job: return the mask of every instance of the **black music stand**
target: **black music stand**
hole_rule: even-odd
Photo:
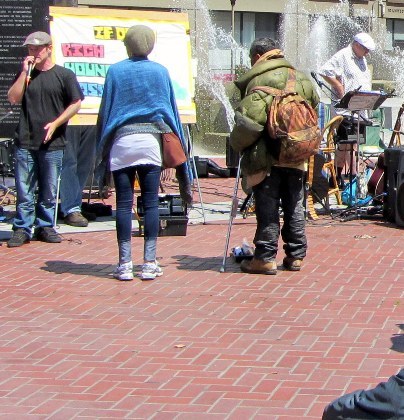
[[[352,201],[353,197],[352,190],[352,176],[350,183],[350,202],[354,203],[352,207],[355,209],[355,219],[359,218],[358,192],[359,182],[358,178],[359,172],[360,133],[360,111],[371,110],[376,110],[387,98],[392,96],[379,91],[365,91],[356,90],[347,92],[335,106],[337,108],[342,108],[350,110],[352,114],[357,113],[356,136],[356,142],[357,148],[355,165],[356,169],[356,175],[357,183],[355,193],[354,201]],[[353,144],[352,146],[351,165],[353,158]],[[351,174],[352,172],[352,166],[351,168]]]

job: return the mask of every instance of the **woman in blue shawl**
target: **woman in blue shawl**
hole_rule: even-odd
[[[131,241],[132,211],[136,173],[139,181],[144,212],[144,259],[140,277],[144,280],[152,280],[163,273],[156,259],[157,238],[159,230],[158,195],[162,167],[161,144],[161,133],[174,132],[181,140],[185,149],[184,136],[175,99],[173,87],[167,69],[159,63],[148,60],[148,56],[155,46],[155,35],[152,29],[143,25],[136,25],[128,29],[124,42],[129,58],[112,65],[107,74],[97,123],[98,137],[98,150],[100,158],[108,163],[113,175],[116,192],[116,224],[119,253],[119,262],[113,276],[120,280],[133,280],[133,272]],[[183,168],[177,169],[181,193],[190,192],[190,183],[186,163]],[[190,200],[189,193],[186,202]]]

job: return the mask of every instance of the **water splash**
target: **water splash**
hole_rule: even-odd
[[[345,0],[340,0],[340,2],[331,6],[325,11],[315,6],[311,6],[309,11],[298,0],[289,0],[285,8],[280,33],[280,38],[282,47],[286,54],[291,51],[296,51],[296,56],[287,57],[300,69],[307,72],[317,69],[338,50],[349,44],[353,34],[363,30],[357,22],[349,16],[349,3]],[[296,36],[296,28],[303,28],[308,27],[308,36],[304,37],[300,36]]]
[[[364,9],[355,9],[356,18],[352,17],[349,0],[342,0],[325,8],[324,3],[321,8],[311,5],[308,11],[300,0],[288,0],[282,18],[280,30],[280,41],[287,58],[298,68],[308,74],[312,71],[318,72],[319,68],[336,52],[350,43],[354,34],[363,31],[367,32],[371,31],[376,41],[376,50],[369,55],[368,62],[373,66],[373,81],[392,81],[387,86],[389,90],[395,88],[397,95],[404,96],[404,53],[398,49],[389,51],[384,50],[384,41],[387,35],[384,21],[376,17],[374,11],[370,12]],[[231,130],[234,124],[234,111],[226,93],[224,74],[229,73],[228,65],[231,52],[235,53],[235,63],[247,62],[245,51],[238,45],[229,33],[213,24],[211,16],[205,0],[170,0],[170,7],[177,11],[194,13],[195,23],[195,31],[191,31],[191,37],[193,57],[197,59],[197,71],[196,84],[197,92],[202,92],[208,97],[203,99],[213,99],[219,102],[224,109],[223,118],[223,132]],[[296,28],[301,28],[308,36],[296,36]],[[209,120],[209,112],[203,112],[199,118]],[[198,121],[201,126],[205,121]]]
[[[311,6],[309,11],[297,0],[289,0],[286,6],[280,33],[281,44],[287,58],[298,68],[309,74],[312,71],[318,71],[322,64],[326,62],[333,54],[350,43],[354,34],[360,32],[367,32],[371,31],[376,41],[376,50],[368,56],[368,62],[373,66],[373,80],[390,81],[390,88],[395,88],[397,95],[404,96],[404,52],[398,49],[390,51],[384,49],[386,34],[385,24],[378,19],[372,11],[362,10],[355,9],[355,18],[350,16],[350,6],[348,0],[342,0],[326,9]],[[308,37],[296,37],[296,28],[308,26]],[[297,51],[295,56],[288,54],[292,51]],[[358,13],[363,14],[358,17]]]
[[[223,63],[223,54],[228,52],[230,58],[231,51],[236,52],[240,47],[229,33],[213,24],[211,16],[205,0],[192,0],[192,9],[196,10],[195,14],[196,20],[195,24],[196,30],[191,32],[191,41],[194,48],[194,56],[197,60],[197,71],[196,84],[197,88],[201,89],[220,102],[224,108],[227,124],[230,132],[234,124],[234,111],[225,90],[224,81],[222,75],[229,72]],[[171,7],[186,12],[190,1],[184,0],[171,0]]]
[[[322,43],[315,42],[319,39],[330,39],[329,35],[328,28],[326,24],[326,20],[324,16],[319,16],[316,20],[309,34],[307,41],[307,47],[308,55],[306,63],[311,63],[312,69],[317,72],[321,66],[324,62],[324,57],[327,57],[329,47],[326,42],[320,42]]]

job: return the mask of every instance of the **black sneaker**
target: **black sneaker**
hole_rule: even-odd
[[[61,236],[51,227],[39,227],[41,228],[37,228],[35,232],[35,236],[37,240],[49,243],[60,243],[62,240]]]
[[[12,237],[8,240],[7,245],[10,248],[15,247],[19,247],[26,243],[30,243],[30,238],[28,234],[24,229],[20,228],[13,231]]]

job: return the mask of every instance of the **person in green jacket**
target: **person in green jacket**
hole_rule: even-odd
[[[241,265],[241,271],[248,273],[273,275],[277,273],[277,257],[279,235],[281,234],[284,244],[285,257],[282,262],[285,269],[293,271],[300,271],[307,249],[307,241],[305,232],[304,199],[304,180],[305,162],[279,164],[269,152],[267,145],[270,140],[266,128],[267,112],[272,102],[273,97],[260,91],[250,92],[255,86],[267,86],[284,90],[288,77],[288,69],[295,69],[286,59],[274,40],[267,38],[259,38],[254,40],[250,48],[250,56],[252,68],[235,82],[240,92],[241,100],[235,111],[235,124],[230,136],[230,143],[234,150],[242,153],[241,164],[243,179],[243,190],[254,193],[257,225],[254,241],[255,251],[253,260],[244,260]],[[296,71],[296,91],[315,108],[320,100],[311,81],[304,73]],[[280,230],[280,205],[283,211],[283,226]]]

